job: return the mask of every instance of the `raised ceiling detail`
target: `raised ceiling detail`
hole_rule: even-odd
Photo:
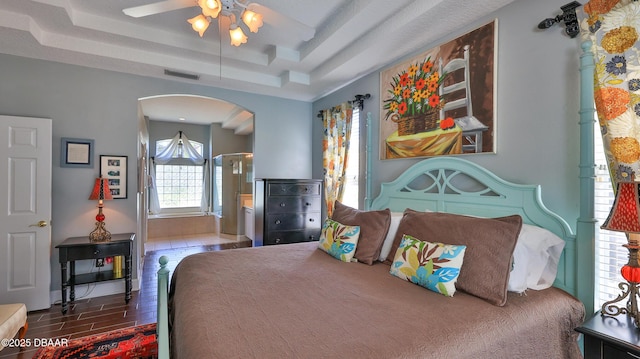
[[[140,75],[191,82],[195,80],[166,76],[163,69],[199,76],[198,84],[306,101],[313,101],[360,77],[410,54],[447,39],[452,34],[514,0],[485,0],[481,1],[451,0],[259,0],[260,4],[315,31],[315,36],[308,40],[278,26],[278,21],[265,22],[258,33],[251,33],[247,42],[240,47],[231,46],[225,36],[213,23],[201,39],[186,20],[195,16],[201,11],[194,0],[194,6],[138,18],[125,15],[123,9],[155,3],[160,0],[1,0],[0,5],[0,52]],[[543,10],[540,17],[548,13]]]

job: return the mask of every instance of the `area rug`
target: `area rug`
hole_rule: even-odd
[[[108,332],[70,340],[64,345],[43,347],[38,350],[32,359],[68,359],[95,358],[120,359],[157,358],[157,350],[156,323],[147,324]]]

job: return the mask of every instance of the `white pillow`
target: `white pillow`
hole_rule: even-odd
[[[565,244],[564,240],[546,229],[524,223],[517,241],[513,256],[513,265],[508,284],[508,290],[514,292],[522,293],[527,289],[539,290],[551,287],[556,277],[557,273],[558,263]]]
[[[403,216],[404,212],[391,212],[391,219],[390,226],[382,246],[380,254],[378,260],[382,262],[389,256],[394,239],[400,222]]]

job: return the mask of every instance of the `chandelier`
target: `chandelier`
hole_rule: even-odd
[[[248,5],[243,4],[237,0],[198,0],[198,4],[202,10],[202,13],[188,20],[194,30],[202,37],[209,26],[211,19],[216,19],[219,15],[229,17],[231,22],[229,29],[229,33],[231,41],[231,45],[238,46],[247,42],[247,37],[240,26],[240,19],[252,33],[257,33],[259,28],[263,25],[262,15],[248,9]]]

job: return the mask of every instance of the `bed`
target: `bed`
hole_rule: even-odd
[[[584,320],[585,308],[575,296],[575,237],[567,222],[543,206],[540,186],[514,184],[503,180],[478,165],[460,158],[438,157],[418,162],[392,182],[383,184],[379,196],[372,201],[368,211],[358,211],[339,204],[333,217],[342,227],[360,231],[356,252],[363,242],[362,254],[354,253],[360,263],[339,260],[313,242],[195,254],[179,262],[172,276],[167,300],[165,275],[159,275],[159,344],[161,353],[169,348],[172,358],[329,358],[338,357],[361,358],[581,358],[577,333],[573,330]],[[439,243],[445,251],[465,247],[454,283],[448,282],[446,289],[398,275],[411,259],[415,243]],[[552,273],[540,273],[532,284],[526,274],[515,285],[512,273],[528,254],[521,254],[524,228],[535,233],[527,238],[530,247],[542,247]],[[165,315],[163,303],[168,300],[168,329],[162,329]],[[529,269],[541,267],[532,258]],[[372,250],[370,239],[376,237]],[[170,345],[164,342],[167,333]]]
[[[593,195],[595,172],[593,145],[594,140],[593,59],[590,42],[584,41],[580,61],[581,90],[580,131],[580,215],[576,222],[577,236],[566,221],[543,206],[540,186],[508,183],[475,163],[453,157],[437,157],[416,163],[392,182],[382,184],[379,196],[372,200],[372,182],[365,183],[365,213],[390,212],[391,220],[388,227],[352,211],[342,212],[341,220],[359,222],[362,236],[356,247],[356,257],[363,241],[387,230],[379,250],[366,246],[364,263],[345,263],[320,250],[317,242],[197,254],[183,260],[173,273],[170,291],[166,257],[161,258],[158,276],[158,341],[160,358],[224,358],[230,357],[289,358],[367,357],[397,358],[582,358],[575,329],[594,308],[592,277],[577,274],[594,272],[593,240],[595,236],[594,201]],[[397,273],[406,265],[397,254],[414,253],[411,240],[402,235],[405,231],[414,236],[451,236],[466,247],[452,296],[433,291],[433,282],[410,281]],[[492,246],[496,251],[474,252],[474,248],[488,248],[468,240],[477,238],[476,221],[495,220],[520,229],[511,253],[511,240]],[[493,259],[501,270],[483,264],[478,268],[476,260],[483,255]],[[367,178],[371,178],[372,146],[366,148]],[[367,113],[367,144],[371,143],[371,115]],[[421,224],[434,220],[442,225],[434,230]],[[464,219],[465,226],[452,225],[451,220]],[[465,228],[456,233],[448,228]],[[504,265],[510,270],[504,279]]]

